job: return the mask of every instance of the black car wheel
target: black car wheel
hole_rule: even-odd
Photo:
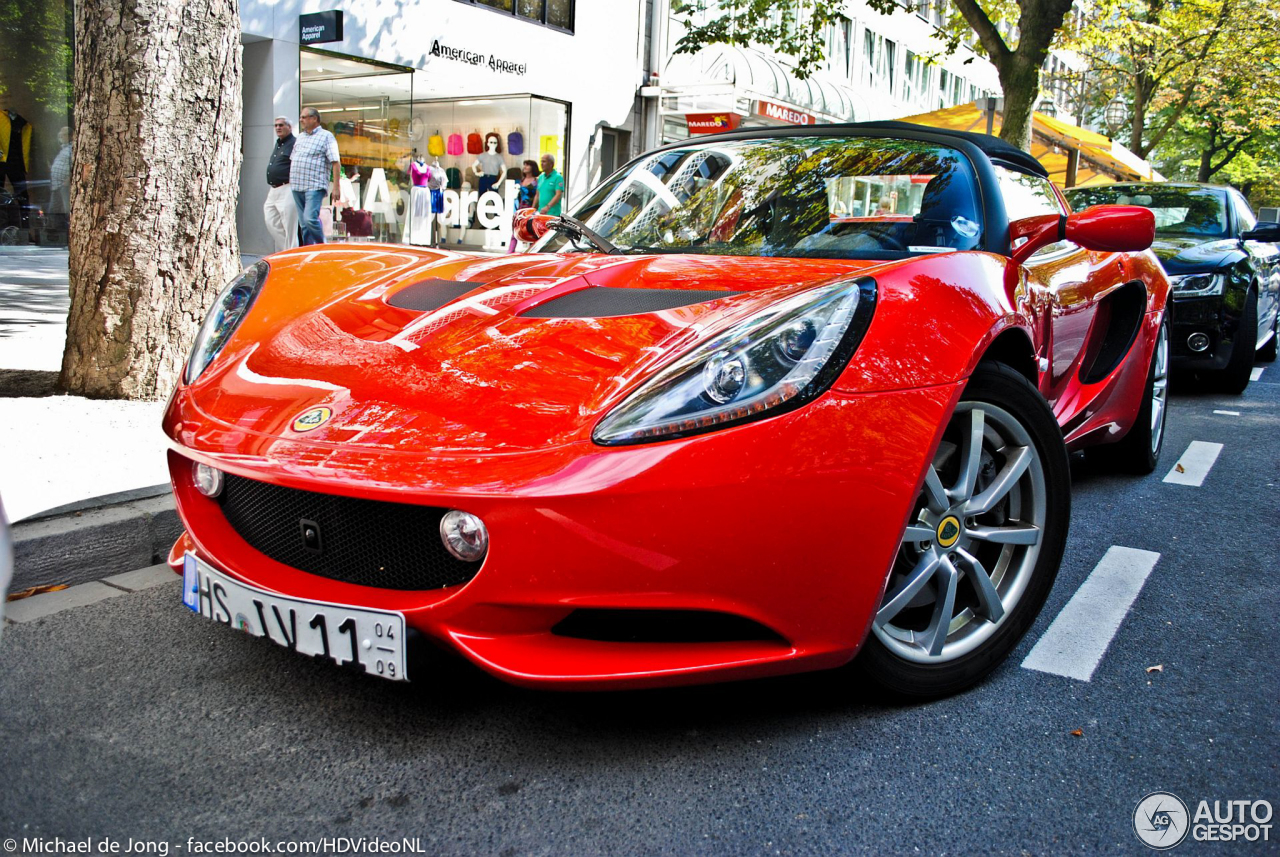
[[[1255,347],[1257,332],[1257,295],[1251,291],[1247,297],[1244,310],[1241,316],[1229,359],[1227,365],[1217,376],[1218,386],[1225,392],[1233,394],[1242,394],[1249,384],[1255,352]]]
[[[1070,478],[1067,454],[1059,426],[1043,397],[1023,376],[1005,364],[982,364],[970,379],[926,475],[925,486],[906,529],[869,636],[854,668],[889,692],[907,698],[930,698],[957,692],[979,681],[1005,659],[1037,616],[1054,581],[1062,556],[1070,516]]]

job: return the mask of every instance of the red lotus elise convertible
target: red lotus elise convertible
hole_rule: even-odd
[[[392,679],[432,680],[407,644],[434,641],[511,683],[560,689],[652,686],[754,677],[854,664],[854,674],[909,696],[949,694],[976,681],[1003,660],[1040,611],[1059,566],[1069,521],[1068,451],[1094,446],[1118,467],[1149,473],[1162,449],[1168,360],[1167,281],[1149,247],[1155,226],[1148,209],[1107,205],[1072,214],[1035,159],[992,138],[892,123],[734,131],[650,151],[611,176],[568,217],[521,214],[521,237],[538,241],[529,255],[487,256],[401,246],[333,245],[292,249],[254,264],[222,292],[202,328],[164,421],[174,490],[186,531],[169,556],[191,610],[290,648]]]

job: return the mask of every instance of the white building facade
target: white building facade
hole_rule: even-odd
[[[411,191],[408,164],[415,154],[445,170],[451,203],[450,229],[432,235],[431,242],[496,247],[495,223],[507,228],[512,185],[500,182],[486,192],[503,198],[480,206],[481,184],[491,182],[474,168],[490,134],[497,136],[507,182],[517,176],[522,162],[551,153],[565,178],[567,202],[580,197],[601,175],[629,158],[640,144],[637,91],[644,78],[647,4],[641,0],[582,2],[558,0],[243,0],[241,7],[244,51],[244,153],[238,223],[243,254],[265,254],[273,250],[263,224],[262,206],[267,194],[266,168],[275,140],[271,121],[280,114],[295,120],[302,106],[315,106],[339,143],[348,196],[372,217],[360,237],[396,242],[410,241]],[[347,232],[339,219],[337,237]]]

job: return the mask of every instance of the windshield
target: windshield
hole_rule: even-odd
[[[841,137],[789,137],[746,140],[696,142],[643,157],[604,182],[572,214],[624,252],[656,252],[853,259],[895,259],[915,254],[974,249],[981,241],[981,224],[972,169],[964,156],[952,149],[915,141]],[[548,252],[592,249],[589,244],[559,232],[547,235],[534,249]]]
[[[1078,211],[1090,206],[1104,204],[1120,204],[1141,206],[1153,210],[1158,234],[1224,237],[1227,233],[1226,199],[1223,192],[1209,188],[1187,187],[1142,186],[1110,186],[1072,189],[1065,193],[1073,209]]]

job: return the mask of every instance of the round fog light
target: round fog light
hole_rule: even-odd
[[[1195,352],[1204,352],[1209,346],[1210,342],[1209,338],[1206,334],[1197,332],[1191,335],[1188,339],[1188,347]]]
[[[481,520],[475,515],[457,510],[451,510],[442,517],[440,525],[440,534],[446,548],[455,557],[464,561],[473,562],[481,560],[486,555],[489,539],[487,529]]]
[[[221,471],[202,463],[195,463],[194,468],[194,481],[196,489],[204,496],[214,498],[220,494],[223,486],[223,475]]]

